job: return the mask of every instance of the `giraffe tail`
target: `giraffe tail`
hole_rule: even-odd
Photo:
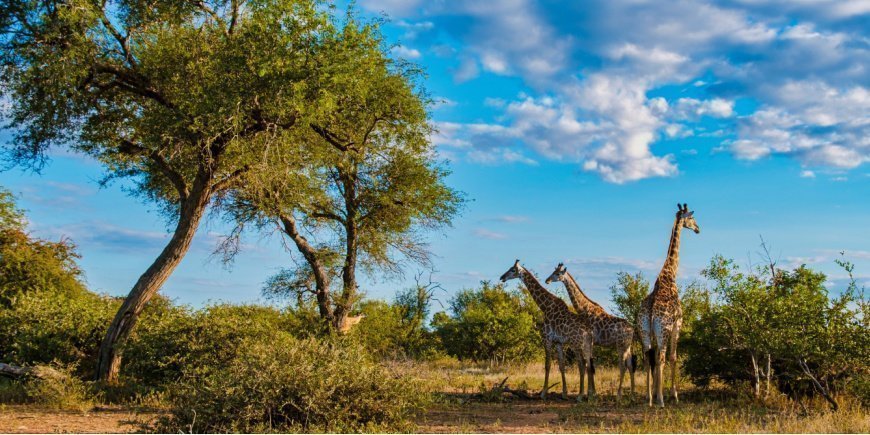
[[[637,367],[638,358],[636,354],[632,354],[630,360],[630,372],[633,376],[635,374]]]

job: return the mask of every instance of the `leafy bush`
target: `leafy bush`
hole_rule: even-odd
[[[183,377],[170,391],[171,408],[168,416],[159,420],[155,428],[161,432],[179,431],[202,432],[256,432],[319,431],[342,432],[411,430],[409,419],[422,409],[428,397],[417,383],[409,379],[395,376],[371,361],[362,347],[345,342],[323,342],[313,338],[298,339],[285,332],[273,331],[268,335],[240,340],[230,358],[219,355],[193,360],[183,369]]]
[[[506,291],[502,285],[492,285],[484,280],[480,289],[460,291],[450,302],[452,316],[442,312],[435,314],[432,324],[443,343],[447,353],[458,358],[498,363],[513,362],[526,362],[540,355],[542,351],[540,334],[537,325],[540,312],[524,293],[517,291]]]
[[[703,386],[714,378],[730,382],[750,378],[757,394],[769,359],[773,377],[782,389],[798,395],[801,390],[821,392],[832,406],[836,406],[829,392],[849,384],[861,391],[861,380],[867,375],[870,358],[870,336],[868,332],[867,303],[854,281],[837,297],[830,297],[824,285],[826,276],[802,266],[791,271],[765,267],[748,274],[743,273],[731,260],[716,256],[703,273],[713,283],[709,311],[702,314],[684,347],[686,358],[684,367],[692,379]],[[842,263],[851,276],[851,264]],[[809,382],[821,382],[813,388]]]
[[[444,352],[438,335],[425,327],[425,320],[428,314],[431,291],[427,286],[419,286],[398,292],[393,304],[375,300],[363,302],[360,306],[360,311],[365,317],[351,331],[351,336],[356,338],[374,355],[381,358],[394,358],[409,357],[417,359],[430,360],[444,356]]]
[[[24,390],[30,402],[58,409],[84,411],[93,408],[93,402],[88,385],[75,375],[74,366],[53,363],[49,365],[38,365],[32,368],[37,375],[24,381]]]
[[[21,365],[47,364],[53,361],[77,365],[78,374],[84,377],[92,376],[95,365],[95,358],[99,344],[112,317],[117,308],[116,301],[86,291],[73,293],[67,293],[48,290],[37,290],[19,294],[8,308],[0,308],[0,358],[5,362]]]
[[[292,316],[283,313],[274,308],[265,306],[220,304],[193,311],[186,307],[175,306],[164,298],[154,298],[144,312],[141,321],[124,350],[124,368],[121,372],[132,381],[150,386],[161,386],[180,377],[185,366],[197,364],[199,360],[228,361],[233,358],[243,342],[250,340],[263,340],[277,331],[292,332],[291,328],[294,324]]]
[[[80,280],[81,272],[75,262],[78,256],[73,245],[69,241],[51,242],[30,237],[26,230],[23,212],[15,206],[14,197],[6,190],[0,187],[0,309],[9,307],[19,295],[34,291],[52,291],[74,296],[87,291]]]

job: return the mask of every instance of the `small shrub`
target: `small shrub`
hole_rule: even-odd
[[[23,382],[23,389],[29,402],[57,409],[85,411],[93,407],[93,402],[88,385],[74,374],[75,366],[54,363],[50,365],[38,365],[33,368],[36,376],[29,378]]]
[[[171,408],[168,416],[157,421],[155,429],[160,431],[233,432],[343,431],[347,432],[411,430],[409,419],[422,409],[428,397],[416,382],[408,378],[394,376],[382,367],[373,363],[363,349],[348,342],[323,342],[312,338],[298,339],[286,332],[276,331],[267,337],[245,339],[239,343],[236,354],[226,362],[216,363],[223,357],[193,361],[185,369],[182,379],[170,389]]]

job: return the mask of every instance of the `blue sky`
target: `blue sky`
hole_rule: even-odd
[[[439,132],[431,138],[453,171],[448,181],[472,200],[451,229],[428,236],[436,258],[434,278],[448,290],[439,299],[485,279],[496,279],[517,258],[544,277],[562,260],[591,296],[609,306],[607,289],[620,269],[655,277],[662,263],[677,202],[686,202],[695,210],[701,234],[684,233],[680,276],[692,280],[716,252],[733,258],[743,265],[758,261],[759,235],[765,237],[781,266],[806,264],[829,273],[833,286],[842,284],[843,274],[833,262],[842,250],[856,264],[861,283],[870,284],[870,135],[870,1],[748,1],[690,2],[598,1],[577,2],[529,1],[476,2],[368,0],[358,2],[363,15],[389,15],[384,31],[395,55],[418,63],[427,71],[426,89],[441,102],[431,112]],[[0,173],[0,183],[18,194],[35,235],[48,238],[68,237],[78,244],[88,283],[94,290],[124,295],[165,244],[167,223],[148,205],[124,194],[122,182],[100,190],[96,182],[103,172],[96,162],[58,150],[41,176],[14,170]],[[227,269],[209,255],[227,225],[212,219],[201,228],[189,254],[161,292],[181,302],[200,305],[207,301],[258,301],[263,281],[292,260],[277,235],[250,235],[233,268]],[[416,269],[409,269],[405,280],[366,279],[368,297],[391,299],[396,289],[407,286]]]

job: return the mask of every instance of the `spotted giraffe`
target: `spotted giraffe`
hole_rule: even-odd
[[[548,284],[555,281],[561,281],[565,286],[572,304],[579,315],[586,318],[592,329],[593,345],[597,345],[615,348],[620,356],[619,366],[620,375],[617,393],[617,397],[621,399],[623,382],[625,371],[629,369],[629,375],[632,394],[634,390],[634,367],[631,349],[634,336],[634,328],[629,321],[609,314],[598,304],[587,297],[574,278],[567,270],[564,264],[560,263],[544,282]],[[594,364],[594,358],[590,359]]]
[[[673,226],[666,260],[651,293],[643,300],[637,320],[644,351],[647,356],[647,389],[650,406],[653,406],[653,392],[654,388],[659,406],[664,406],[663,391],[663,369],[666,347],[668,346],[672,378],[672,392],[675,402],[678,402],[676,379],[677,342],[682,324],[682,310],[676,282],[679,260],[680,236],[683,227],[692,230],[697,234],[700,230],[693,216],[694,212],[689,210],[686,204],[679,206]]]
[[[592,337],[588,323],[582,317],[571,311],[565,301],[546,290],[533,274],[521,266],[518,259],[515,264],[500,277],[501,283],[513,279],[521,279],[535,302],[542,311],[544,319],[542,335],[544,339],[545,349],[545,375],[544,386],[540,396],[546,400],[551,362],[551,355],[556,354],[562,380],[562,398],[567,400],[567,386],[565,376],[565,353],[568,348],[573,349],[579,360],[583,361],[580,365],[580,370],[581,381],[588,373],[588,397],[594,396],[595,390],[591,361]],[[578,402],[585,393],[582,381],[581,390],[578,396]]]

